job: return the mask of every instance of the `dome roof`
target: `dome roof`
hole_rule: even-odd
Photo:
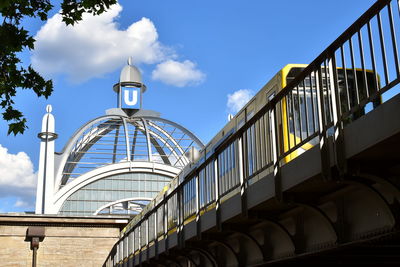
[[[130,117],[125,115],[108,115],[100,117],[91,121],[78,130],[65,147],[63,153],[65,160],[61,162],[62,172],[61,185],[64,185],[83,174],[96,168],[116,163],[133,161],[154,162],[172,166],[181,169],[190,162],[186,154],[193,148],[199,150],[204,147],[203,143],[193,134],[183,127],[173,122],[156,116],[147,115],[143,115],[137,114]]]

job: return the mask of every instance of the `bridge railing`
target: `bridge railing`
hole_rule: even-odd
[[[327,148],[327,139],[330,138],[340,145],[343,127],[379,105],[384,97],[384,93],[397,94],[396,87],[400,80],[400,72],[397,39],[399,35],[400,13],[399,0],[379,0],[284,88],[279,92],[259,111],[248,119],[246,123],[217,148],[213,154],[189,173],[176,178],[168,190],[158,195],[156,199],[131,221],[121,234],[121,238],[114,248],[105,262],[105,266],[113,266],[149,248],[154,242],[165,238],[173,232],[180,232],[185,225],[210,209],[219,208],[221,201],[239,192],[243,194],[249,184],[254,183],[257,178],[273,172],[278,181],[280,167],[314,145],[320,145],[323,175],[329,178],[330,170]],[[344,172],[346,162],[337,162],[338,168]],[[276,197],[280,197],[280,188],[276,187]]]

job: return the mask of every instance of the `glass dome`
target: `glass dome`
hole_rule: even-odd
[[[182,126],[168,120],[155,116],[136,116],[108,115],[96,119],[90,122],[80,129],[75,136],[70,142],[71,147],[62,172],[61,185],[64,185],[76,178],[87,172],[103,166],[124,162],[135,161],[154,162],[176,167],[181,169],[190,162],[186,154],[193,148],[200,150],[203,146],[202,142],[193,134]]]

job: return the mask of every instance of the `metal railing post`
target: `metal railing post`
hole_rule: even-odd
[[[247,205],[247,193],[246,182],[244,178],[243,167],[243,139],[241,135],[237,140],[237,150],[236,148],[235,154],[237,154],[237,157],[235,157],[238,168],[236,174],[239,175],[240,187],[241,202],[242,208],[241,206],[243,216],[247,216],[248,212]]]
[[[220,199],[219,188],[218,163],[218,156],[215,156],[214,163],[214,170],[215,186],[215,190],[216,214],[216,223],[217,229],[221,230],[220,213]]]
[[[336,60],[335,54],[333,54],[329,64],[330,72],[330,77],[332,77],[331,82],[332,88],[335,88],[332,91],[333,98],[334,98],[332,102],[334,106],[333,111],[334,138],[335,158],[335,162],[339,173],[339,177],[343,177],[347,170],[347,163],[345,153],[345,147],[343,129],[342,113],[342,109],[340,99],[340,92],[338,80],[338,76]]]
[[[328,147],[327,128],[326,116],[325,115],[326,109],[324,103],[324,90],[322,78],[322,73],[321,66],[319,66],[317,73],[313,72],[316,78],[316,83],[318,103],[318,108],[319,130],[319,145],[321,157],[321,171],[323,179],[328,180],[331,178],[330,163],[329,151]],[[328,92],[327,93],[327,97],[329,97]]]
[[[275,189],[275,196],[278,201],[283,201],[282,186],[280,174],[279,157],[279,148],[278,150],[279,138],[277,132],[277,123],[276,110],[277,104],[275,104],[273,108],[269,111],[270,121],[271,137],[271,141],[272,147],[269,149],[272,149],[273,161],[273,170]]]

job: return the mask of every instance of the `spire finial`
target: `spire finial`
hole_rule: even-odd
[[[129,57],[128,58],[128,62],[127,60],[128,65],[132,66],[130,65],[132,65],[132,61],[133,61],[131,56]]]
[[[52,111],[52,104],[51,106],[50,104],[46,106],[46,111],[47,113],[51,113]]]

